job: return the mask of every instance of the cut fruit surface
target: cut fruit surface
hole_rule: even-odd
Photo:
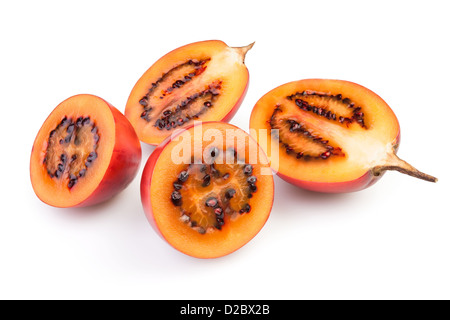
[[[172,139],[168,139],[155,149],[145,167],[141,183],[141,198],[148,219],[157,232],[173,247],[186,254],[201,258],[214,258],[228,254],[242,247],[258,233],[268,218],[272,207],[274,191],[273,179],[266,156],[254,140],[242,130],[229,124],[220,122],[205,122],[187,128]],[[253,163],[251,154],[257,153],[264,160]],[[236,139],[224,139],[231,132],[236,135]],[[216,138],[210,140],[212,131]]]
[[[126,187],[136,175],[141,158],[141,150],[139,141],[130,123],[119,111],[104,100],[98,97],[90,95],[77,95],[66,100],[56,107],[43,124],[34,142],[30,163],[31,181],[35,192],[42,201],[52,206],[61,207],[87,206],[101,202],[111,197]]]
[[[229,121],[239,107],[244,97],[248,86],[249,74],[244,62],[246,53],[253,45],[235,48],[229,47],[221,41],[214,40],[194,43],[178,48],[162,57],[146,71],[133,88],[127,103],[125,114],[135,128],[140,140],[149,144],[157,145],[173,132],[174,128],[184,128],[191,125],[194,120],[211,121]]]
[[[349,81],[319,79],[309,79],[288,83],[272,90],[259,100],[252,111],[250,122],[252,133],[259,142],[268,141],[266,151],[271,161],[271,165],[277,172],[279,176],[291,183],[310,190],[328,192],[345,192],[361,190],[373,184],[387,170],[396,170],[429,181],[436,181],[436,178],[420,172],[396,156],[400,138],[400,128],[397,118],[389,106],[377,95],[368,89]],[[271,156],[269,150],[276,150],[278,157]],[[274,143],[280,146],[272,148]]]

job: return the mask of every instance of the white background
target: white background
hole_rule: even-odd
[[[86,299],[107,298],[168,299],[374,299],[450,298],[450,276],[449,143],[450,95],[448,75],[450,71],[449,23],[447,1],[139,1],[2,1],[0,5],[0,79],[1,131],[0,298]],[[91,93],[102,97],[123,111],[132,86],[149,66],[167,52],[186,43],[218,38],[231,46],[241,46],[257,41],[246,60],[251,79],[248,94],[232,123],[247,131],[250,112],[257,100],[270,89],[287,82],[311,77],[345,79],[364,85],[379,94],[395,110],[402,128],[402,142],[399,155],[418,168],[441,179],[436,185],[390,171],[374,186],[358,193],[335,195],[318,194],[300,190],[277,178],[273,211],[265,227],[249,244],[229,256],[212,260],[200,260],[183,255],[161,240],[146,221],[140,202],[139,190],[140,174],[126,190],[107,203],[88,209],[56,209],[41,203],[34,194],[29,179],[29,157],[33,141],[42,123],[57,104],[73,94]],[[153,148],[143,144],[143,166]]]

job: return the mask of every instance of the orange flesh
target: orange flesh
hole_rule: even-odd
[[[203,134],[208,129],[214,129],[219,134],[226,135],[226,130],[237,130],[242,136],[246,137],[245,144],[216,140],[210,141],[204,137],[202,141],[190,139],[199,126],[195,126],[185,131],[186,136],[177,141],[173,140],[162,151],[153,170],[150,192],[151,208],[156,225],[162,235],[172,246],[189,255],[201,258],[211,258],[223,256],[236,250],[245,244],[257,234],[267,220],[272,206],[274,189],[272,176],[268,164],[252,163],[252,175],[257,177],[257,191],[248,199],[247,175],[242,174],[242,163],[224,164],[214,165],[219,173],[217,178],[211,177],[211,183],[206,187],[202,186],[204,174],[201,170],[201,164],[195,164],[190,166],[189,177],[184,183],[181,191],[183,205],[175,206],[171,199],[171,194],[174,190],[172,183],[178,181],[180,172],[185,171],[189,166],[183,163],[177,164],[172,160],[172,153],[177,154],[180,146],[183,142],[189,141],[193,150],[199,143],[202,153],[214,147],[224,151],[230,148],[234,148],[240,160],[248,163],[250,158],[249,150],[261,150],[253,139],[240,129],[226,123],[209,122],[202,125]],[[213,208],[205,206],[206,200],[212,196],[223,200],[224,192],[231,188],[237,192],[228,204],[221,204],[224,211],[224,222],[220,229],[213,227],[216,223]],[[250,212],[242,214],[238,212],[247,202],[251,208]],[[183,155],[185,162],[190,163],[191,154]],[[206,229],[205,232],[199,232],[199,226]],[[192,227],[190,221],[196,221],[196,226]],[[185,217],[188,211],[190,220]],[[228,173],[229,177],[224,176]]]
[[[87,199],[97,187],[101,181],[109,165],[115,142],[115,124],[113,116],[106,102],[100,98],[89,95],[78,95],[64,101],[51,113],[42,126],[34,142],[30,165],[31,179],[33,187],[38,197],[44,202],[57,207],[69,207],[77,205]],[[75,120],[81,117],[90,119],[90,124],[81,127],[77,134],[72,136],[69,142],[59,143],[60,140],[67,136],[67,126],[57,127],[64,118]],[[66,166],[60,178],[53,175],[58,165],[62,162],[60,158],[61,154],[67,154]],[[71,174],[77,176],[77,181],[73,186],[69,187],[70,178]],[[96,155],[95,159],[86,165],[90,153],[95,151]],[[91,132],[94,124],[97,129],[98,141],[94,141],[96,135]],[[80,171],[85,169],[84,175],[79,177]],[[57,128],[51,138],[49,133]],[[71,161],[72,155],[77,155],[75,160]]]
[[[171,134],[175,128],[183,128],[192,124],[193,120],[211,121],[224,119],[240,99],[245,90],[248,80],[248,72],[245,66],[244,61],[246,51],[241,48],[232,48],[220,41],[203,41],[181,47],[167,54],[156,62],[140,79],[132,90],[126,106],[125,114],[132,124],[136,131],[140,140],[150,144],[158,144]],[[163,112],[171,112],[167,115]]]
[[[363,87],[347,81],[316,79],[310,79],[288,83],[277,88],[268,93],[257,102],[251,116],[250,125],[253,134],[258,141],[268,141],[266,151],[272,162],[271,166],[281,174],[305,181],[326,182],[339,182],[357,179],[376,166],[385,164],[395,149],[399,132],[399,124],[392,110],[378,95]],[[279,148],[274,148],[279,158],[271,156],[271,144],[278,142],[278,136],[281,142]],[[302,129],[290,131],[291,125],[288,121],[300,124]],[[270,135],[270,129],[280,129],[278,135]],[[298,157],[298,153],[304,153]],[[287,145],[292,149],[287,149]]]
[[[72,189],[78,182],[78,180],[84,178],[85,174],[96,160],[97,156],[97,146],[99,139],[98,129],[90,118],[81,118],[81,120],[66,118],[62,121],[63,125],[59,124],[49,135],[45,160],[45,165],[50,176],[55,177],[61,188],[65,185]]]

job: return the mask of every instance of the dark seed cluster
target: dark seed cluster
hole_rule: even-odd
[[[211,197],[206,200],[205,205],[208,207],[216,208],[218,204],[218,199],[214,197]]]
[[[361,112],[361,107],[358,107],[353,109],[353,114],[352,119],[358,123],[363,127],[366,127],[364,121],[364,114],[365,113]]]
[[[248,164],[246,164],[245,166],[244,164],[243,172],[244,170],[244,174],[249,175],[251,175],[253,171],[253,169],[252,165]]]
[[[86,167],[90,167],[95,159],[97,158],[97,153],[95,152],[91,152],[86,159],[85,163]]]
[[[247,213],[249,213],[251,211],[251,207],[248,203],[246,204],[245,204],[243,208],[239,211],[240,214]]]
[[[214,161],[219,155],[223,156],[218,148],[214,147],[209,150],[209,154],[212,160],[199,164],[194,162],[188,166],[188,170],[184,170],[179,173],[177,179],[173,184],[174,191],[171,194],[171,200],[174,205],[182,208],[183,202],[182,190],[185,183],[195,183],[199,178],[193,178],[193,180],[189,180],[190,174],[190,170],[195,170],[196,174],[201,173],[201,187],[206,188],[215,180],[225,181],[230,178],[230,172],[220,172],[216,167]],[[213,227],[220,231],[225,223],[225,215],[231,215],[236,212],[240,214],[249,213],[251,209],[250,203],[245,203],[240,209],[236,211],[231,208],[230,201],[237,196],[237,190],[229,187],[219,194],[209,194],[204,203],[204,207],[212,214],[214,214],[215,223]],[[246,179],[247,186],[242,186],[243,190],[247,190],[250,199],[257,190],[257,178],[253,175],[253,166],[249,164],[245,164],[239,165]],[[205,226],[199,226],[198,222],[192,219],[192,214],[181,208],[181,216],[181,220],[187,223],[201,233],[206,233]],[[237,152],[232,147],[226,151],[226,156],[232,158],[237,162]]]
[[[80,135],[79,134],[82,127],[89,126],[94,142],[93,150],[97,149],[100,138],[98,133],[98,129],[89,117],[79,117],[74,120],[64,117],[63,118],[60,123],[49,134],[48,146],[46,151],[46,155],[44,161],[47,167],[47,171],[50,177],[60,179],[63,177],[65,172],[67,172],[66,176],[68,180],[67,186],[70,190],[75,186],[78,181],[78,179],[84,177],[86,173],[86,168],[91,166],[94,161],[97,157],[96,151],[90,152],[84,163],[84,167],[77,172],[76,166],[79,165],[80,157],[77,153],[68,154],[68,149],[70,144],[77,146],[82,143]],[[62,149],[62,153],[58,156],[58,161],[55,165],[56,169],[52,169],[52,165],[49,161],[50,154],[54,152],[55,146],[54,141],[57,134],[61,137],[57,143],[60,145],[58,150]]]
[[[171,130],[188,122],[192,120],[198,119],[200,115],[207,111],[209,108],[213,107],[214,102],[219,94],[220,84],[211,84],[209,88],[200,92],[195,93],[179,103],[176,107],[163,111],[160,117],[156,120],[154,125],[157,129],[161,130],[165,129],[167,130]],[[198,99],[208,99],[208,101],[204,102],[201,109],[192,114],[189,113],[189,109]]]
[[[178,179],[178,181],[182,183],[184,182],[188,179],[189,175],[188,171],[183,171],[179,174]]]
[[[216,216],[216,221],[217,223],[215,227],[219,230],[221,230],[222,226],[225,224],[224,219],[224,212],[222,208],[219,207],[214,209],[214,213]]]
[[[290,154],[296,157],[296,159],[302,159],[307,160],[314,159],[322,159],[326,160],[333,155],[343,155],[341,148],[335,147],[329,145],[329,140],[326,140],[319,136],[312,133],[303,125],[295,120],[289,119],[283,120],[289,127],[289,132],[295,134],[300,135],[310,140],[321,144],[325,146],[327,150],[322,153],[318,156],[312,156],[301,151],[295,151],[293,147],[286,143],[279,137],[278,137],[280,145],[284,147],[287,154]],[[269,122],[272,129],[276,129],[277,113],[282,112],[282,111],[278,105],[274,110],[274,112]]]
[[[294,94],[287,97],[290,100],[294,100],[295,104],[301,109],[305,111],[312,112],[318,115],[326,118],[330,120],[349,125],[354,122],[358,123],[361,127],[365,128],[364,117],[364,113],[360,111],[362,108],[357,106],[348,98],[343,98],[341,94],[334,95],[326,93],[309,90],[305,90],[305,91]],[[325,107],[311,105],[300,97],[313,96],[325,97],[333,100],[338,101],[343,104],[352,111],[352,115],[350,118],[337,115]]]
[[[144,109],[140,117],[148,122],[152,121],[151,120],[151,112],[154,108],[154,106],[151,106],[149,102],[150,98],[160,93],[159,99],[163,100],[166,95],[171,94],[174,89],[180,88],[186,83],[190,81],[195,77],[202,73],[206,68],[206,63],[210,60],[190,60],[171,69],[171,70],[164,74],[157,81],[153,83],[146,95],[143,96],[139,101],[139,103]],[[170,87],[163,89],[160,95],[161,90],[157,90],[165,80],[177,73],[181,69],[187,66],[192,67],[192,71],[191,71],[186,74],[180,79],[174,81]],[[181,120],[178,124],[179,125],[183,124]]]
[[[176,206],[181,206],[182,204],[182,196],[180,192],[178,191],[173,191],[171,195],[171,199],[172,203]]]
[[[203,179],[202,183],[202,187],[208,187],[210,185],[211,181],[211,176],[208,174],[207,174],[203,177],[202,181]]]
[[[232,189],[228,189],[225,191],[225,195],[226,199],[232,199],[236,193],[236,190]]]
[[[327,151],[323,152],[318,158],[324,159],[328,159],[332,154],[336,155],[340,154],[341,148],[335,148],[329,144],[328,146],[329,140],[324,140],[321,136],[314,135],[310,132],[303,126],[299,123],[294,120],[287,120],[287,122],[290,126],[290,132],[300,134],[314,141],[322,144],[326,146]],[[288,145],[284,143],[283,144],[287,153],[293,153],[293,148]],[[302,152],[299,152],[295,155],[298,160],[306,155]],[[312,156],[307,155],[305,156],[310,158]]]
[[[320,116],[326,117],[327,119],[336,121],[337,117],[335,113],[333,113],[329,110],[327,111],[326,109],[319,107],[313,106],[309,104],[305,101],[301,99],[296,99],[295,102],[297,106],[301,109],[305,111],[311,111],[316,114]],[[346,119],[350,120],[351,119],[345,118]]]

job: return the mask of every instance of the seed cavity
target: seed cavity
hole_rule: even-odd
[[[314,132],[304,123],[299,122],[299,119],[295,118],[295,120],[287,114],[283,114],[283,110],[280,106],[276,106],[269,122],[272,129],[278,129],[278,135],[274,135],[274,138],[279,140],[280,148],[284,148],[285,152],[290,155],[301,161],[318,160],[325,160],[333,156],[340,157],[344,157],[345,155],[341,148]]]
[[[43,164],[45,164],[49,177],[56,180],[58,184],[65,184],[70,191],[79,182],[79,178],[83,178],[86,174],[88,167],[92,166],[98,156],[96,152],[100,138],[96,124],[88,117],[79,117],[75,119],[64,116],[56,128],[50,131],[48,139]]]
[[[235,219],[242,214],[251,212],[251,206],[249,200],[257,190],[257,178],[253,175],[254,167],[241,160],[234,149],[223,150],[213,147],[203,154],[208,157],[199,161],[194,161],[178,174],[177,180],[173,182],[173,190],[171,194],[171,200],[175,207],[179,208],[181,221],[202,234],[223,229],[227,221]],[[233,161],[227,161],[231,153]]]
[[[329,93],[318,92],[310,90],[304,90],[306,91],[296,93],[287,97],[287,99],[294,102],[297,107],[304,111],[311,112],[323,118],[348,126],[353,123],[356,123],[363,128],[367,129],[365,122],[365,116],[362,111],[362,107],[357,105],[348,98],[343,98],[342,94],[338,94],[334,95]]]
[[[183,125],[193,120],[197,119],[203,114],[209,110],[217,99],[221,88],[221,82],[213,82],[203,91],[192,94],[182,101],[177,103],[172,103],[164,107],[165,109],[156,120],[154,126],[160,130],[171,130],[181,125]]]
[[[213,107],[217,99],[221,92],[221,81],[216,80],[206,84],[198,78],[202,75],[207,68],[210,59],[199,60],[191,59],[173,68],[161,76],[156,82],[152,83],[150,88],[146,94],[140,98],[139,103],[143,108],[140,117],[160,130],[171,130],[186,123],[196,119]],[[194,84],[194,79],[199,79]]]

